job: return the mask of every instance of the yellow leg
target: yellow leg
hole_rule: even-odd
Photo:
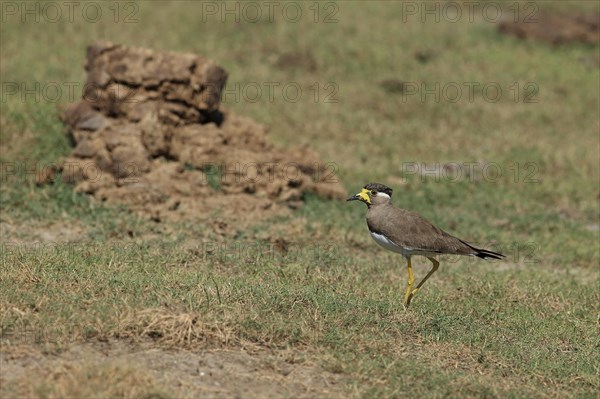
[[[411,294],[412,290],[412,287],[414,283],[414,276],[413,274],[411,261],[410,257],[407,258],[408,278],[408,284],[404,302],[407,307],[410,303]]]
[[[417,292],[423,285],[437,270],[439,266],[439,262],[434,258],[430,257],[426,257],[432,262],[433,266],[432,268],[429,272],[411,293],[409,297],[409,302],[411,301],[414,296]]]

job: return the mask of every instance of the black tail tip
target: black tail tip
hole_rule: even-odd
[[[505,258],[505,255],[491,251],[486,250],[478,249],[476,254],[474,255],[476,256],[483,259],[492,259],[501,260]]]

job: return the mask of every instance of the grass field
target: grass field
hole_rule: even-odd
[[[1,108],[0,270],[1,392],[4,397],[188,397],[192,396],[291,397],[512,397],[595,398],[600,390],[599,183],[600,75],[598,46],[575,44],[556,46],[504,36],[477,11],[472,23],[464,15],[457,23],[408,15],[400,2],[292,3],[304,12],[296,23],[281,15],[285,2],[275,8],[273,21],[250,22],[240,2],[240,22],[220,17],[222,3],[128,2],[97,3],[104,15],[91,22],[79,14],[52,24],[43,10],[21,22],[22,3],[13,3],[16,14],[3,3],[3,20],[0,26],[2,97]],[[271,139],[277,146],[311,145],[325,161],[337,165],[336,176],[352,195],[368,182],[378,181],[394,188],[394,204],[418,212],[451,233],[507,254],[505,262],[489,262],[443,257],[440,269],[407,310],[401,305],[407,277],[403,259],[376,246],[368,236],[363,205],[307,197],[304,208],[239,229],[233,238],[212,233],[205,240],[210,220],[156,223],[135,216],[123,208],[95,202],[63,183],[41,186],[20,169],[56,163],[72,149],[56,105],[77,101],[83,84],[85,47],[99,38],[130,45],[198,53],[214,59],[230,73],[224,106],[269,126]],[[288,101],[280,89],[251,101],[244,87],[296,83],[303,89],[298,102]],[[596,2],[537,2],[540,12],[600,12]],[[203,369],[224,373],[218,387],[202,381]],[[292,249],[285,256],[270,244],[276,237],[287,241]],[[428,260],[416,258],[417,280],[428,271]],[[282,54],[300,53],[295,62],[282,63]],[[469,176],[465,166],[446,170],[443,165],[473,165]],[[531,2],[514,3],[523,11]],[[497,3],[507,13],[509,3]],[[456,86],[463,94],[455,101]]]

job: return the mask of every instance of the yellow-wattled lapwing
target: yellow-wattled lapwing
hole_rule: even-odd
[[[505,258],[502,254],[474,247],[466,242],[445,232],[414,212],[394,207],[391,201],[392,189],[382,184],[376,183],[370,183],[365,185],[361,192],[347,199],[347,201],[358,200],[366,204],[368,208],[366,218],[370,233],[375,242],[386,249],[402,254],[407,259],[408,273],[408,286],[406,291],[404,303],[408,307],[416,293],[438,268],[439,263],[433,256],[444,254],[463,255],[475,256],[484,259],[500,259]],[[417,286],[413,289],[414,279],[411,262],[412,255],[419,255],[427,257],[433,264],[432,268]]]

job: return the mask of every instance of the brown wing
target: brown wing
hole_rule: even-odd
[[[470,246],[459,239],[447,233],[434,225],[427,220],[416,213],[393,207],[388,207],[384,210],[382,206],[381,213],[379,209],[373,209],[373,213],[367,217],[367,222],[370,230],[385,235],[395,243],[401,246],[424,252],[466,255],[476,254],[476,249]]]

